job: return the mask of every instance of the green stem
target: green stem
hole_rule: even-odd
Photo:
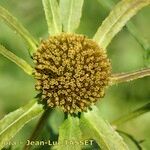
[[[146,69],[145,69],[133,72],[126,73],[114,74],[112,75],[111,80],[111,85],[119,83],[133,81],[134,80],[148,76],[150,76],[150,68]]]
[[[144,114],[150,111],[150,103],[147,104],[140,108],[135,110],[136,111],[131,112],[128,114],[124,116],[123,116],[116,120],[112,122],[112,125],[116,126],[115,127],[120,125],[124,123],[137,117],[142,115],[143,114]]]
[[[29,139],[29,141],[35,141],[38,137],[42,130],[45,125],[46,122],[48,118],[50,113],[51,113],[52,110],[50,109],[48,109],[44,111],[36,126],[34,130]],[[29,150],[31,147],[31,145],[25,145],[24,148],[24,150]]]
[[[26,61],[21,58],[20,58],[5,48],[4,46],[0,45],[0,54],[2,54],[2,55],[10,60],[16,64],[22,69],[24,70],[24,73],[25,71],[28,75],[32,75],[33,69]]]
[[[32,36],[23,26],[15,17],[11,15],[11,13],[6,10],[6,9],[1,6],[0,7],[0,18],[6,23],[17,33],[22,37],[29,47],[29,52],[31,55],[32,57],[32,54],[36,51],[38,43]]]

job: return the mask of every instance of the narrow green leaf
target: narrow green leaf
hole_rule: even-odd
[[[62,32],[62,26],[60,16],[60,11],[57,0],[42,0],[45,13],[46,19],[47,21],[49,34],[52,35],[58,34]]]
[[[121,137],[110,125],[110,124],[101,117],[96,107],[93,107],[93,110],[86,113],[85,113],[81,116],[80,123],[81,130],[83,134],[85,139],[87,139],[87,138],[96,140],[101,149],[108,150],[128,150],[128,146],[126,145]]]
[[[132,112],[131,112],[128,114],[124,116],[123,116],[116,120],[111,123],[116,126],[117,126],[125,122],[140,116],[150,111],[150,103],[149,103],[145,105],[140,108],[137,109]]]
[[[20,35],[29,47],[29,52],[31,55],[36,51],[38,43],[37,42],[32,36],[22,25],[15,17],[11,15],[11,13],[6,10],[6,9],[1,6],[0,7],[0,18],[11,27],[14,31]]]
[[[146,68],[136,71],[131,72],[123,73],[112,74],[111,79],[111,85],[112,85],[125,82],[130,82],[134,80],[139,79],[141,78],[150,76],[150,68]]]
[[[61,126],[59,132],[59,140],[58,142],[60,143],[57,148],[57,150],[79,150],[81,149],[81,145],[78,143],[76,142],[79,142],[81,139],[81,132],[79,126],[79,119],[77,117],[69,116],[68,115],[68,119],[64,121],[64,122]],[[73,142],[73,144],[70,143]]]
[[[136,26],[132,21],[129,21],[126,25],[127,29],[129,32],[141,46],[144,50],[146,50],[150,49],[150,46],[147,39],[142,36],[140,30],[139,32]],[[115,3],[111,0],[98,0],[100,4],[109,10],[110,10],[114,7]]]
[[[143,57],[145,66],[149,67],[150,65],[150,45],[148,41],[149,40],[144,37],[143,36],[136,26],[132,21],[128,21],[128,23],[126,25],[127,29],[132,36],[139,44],[144,50],[144,52]],[[111,10],[115,4],[113,1],[114,0],[98,0],[98,1],[101,5],[109,10]]]
[[[1,150],[3,146],[4,148],[4,143],[6,143],[11,140],[20,129],[28,122],[38,115],[43,112],[43,106],[42,104],[38,104],[36,99],[35,99],[31,101],[26,105],[27,106],[22,107],[15,111],[7,115],[2,119],[0,121],[0,148]]]
[[[27,74],[32,75],[33,69],[26,61],[20,58],[5,48],[4,46],[0,45],[0,54],[2,54],[2,55],[10,60],[16,64],[27,73]]]
[[[60,4],[61,16],[63,27],[63,31],[68,32],[74,32],[78,27],[80,23],[80,21],[82,14],[82,8],[84,1],[85,0],[60,0]]]
[[[146,6],[150,4],[150,0],[122,0],[115,6],[109,15],[104,21],[100,27],[99,28],[94,37],[94,41],[95,40],[105,49],[114,37],[122,28],[127,22],[130,18],[134,16],[137,12],[145,6]]]

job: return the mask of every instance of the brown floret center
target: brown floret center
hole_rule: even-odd
[[[54,107],[58,106],[62,108],[64,112],[73,113],[85,111],[94,103],[100,98],[104,97],[104,92],[105,88],[108,84],[111,71],[110,63],[104,50],[100,48],[98,44],[92,40],[87,38],[83,35],[69,34],[61,34],[61,35],[49,37],[47,40],[42,41],[37,51],[33,57],[35,64],[35,77],[37,81],[35,87],[42,95],[42,100],[47,101],[47,106]]]

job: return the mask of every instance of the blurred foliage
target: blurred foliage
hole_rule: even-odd
[[[149,102],[150,100],[150,80],[147,76],[147,78],[140,79],[129,83],[120,84],[109,88],[107,90],[105,98],[101,100],[98,104],[101,113],[107,120],[111,121]],[[23,71],[11,62],[4,57],[0,56],[0,117],[2,117],[9,112],[10,112],[23,105],[28,101],[34,97],[36,93],[34,89],[34,80],[27,76]],[[139,44],[127,30],[125,27],[114,39],[107,49],[108,55],[111,60],[114,73],[119,72],[123,72],[136,70],[145,67],[145,58],[145,52]],[[43,9],[41,0],[25,0],[1,0],[0,4],[9,10],[13,15],[17,17],[28,30],[39,40],[46,37],[48,35],[46,23]],[[104,6],[100,5],[99,0],[85,0],[83,11],[83,15],[81,20],[81,24],[76,33],[81,33],[91,37],[93,36],[97,29],[109,12]],[[150,134],[149,130],[150,118],[150,113],[146,113],[148,114],[142,116],[127,123],[119,127],[119,129],[131,134],[138,140],[145,140],[141,144],[145,150],[150,149]],[[19,36],[12,31],[1,20],[0,25],[0,43],[13,52],[17,55],[23,58],[27,61],[32,65],[32,63],[30,59],[25,45]],[[135,16],[131,19],[143,37],[150,41],[150,32],[149,28],[150,24],[150,7],[146,7]],[[24,141],[29,137],[37,121],[38,120],[34,120],[22,129],[13,140],[15,141],[19,140]],[[135,145],[126,137],[123,137],[126,139],[132,150],[136,149]],[[55,120],[48,121],[57,124],[57,119],[60,124],[61,119],[61,115],[58,115]],[[42,132],[41,139],[45,137],[50,136],[46,129]],[[115,4],[118,0],[114,0]],[[147,51],[146,54],[150,54]]]

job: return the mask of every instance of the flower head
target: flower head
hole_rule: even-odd
[[[104,88],[108,85],[111,69],[109,60],[104,50],[100,48],[98,44],[92,40],[87,38],[83,35],[71,34],[64,33],[59,35],[50,37],[46,40],[42,41],[42,42],[37,51],[33,57],[35,64],[35,77],[37,81],[35,88],[42,93],[42,100],[47,101],[47,105],[50,107],[58,106],[62,108],[64,112],[72,113],[77,112],[85,111],[91,104],[96,102],[100,98],[104,96]]]

